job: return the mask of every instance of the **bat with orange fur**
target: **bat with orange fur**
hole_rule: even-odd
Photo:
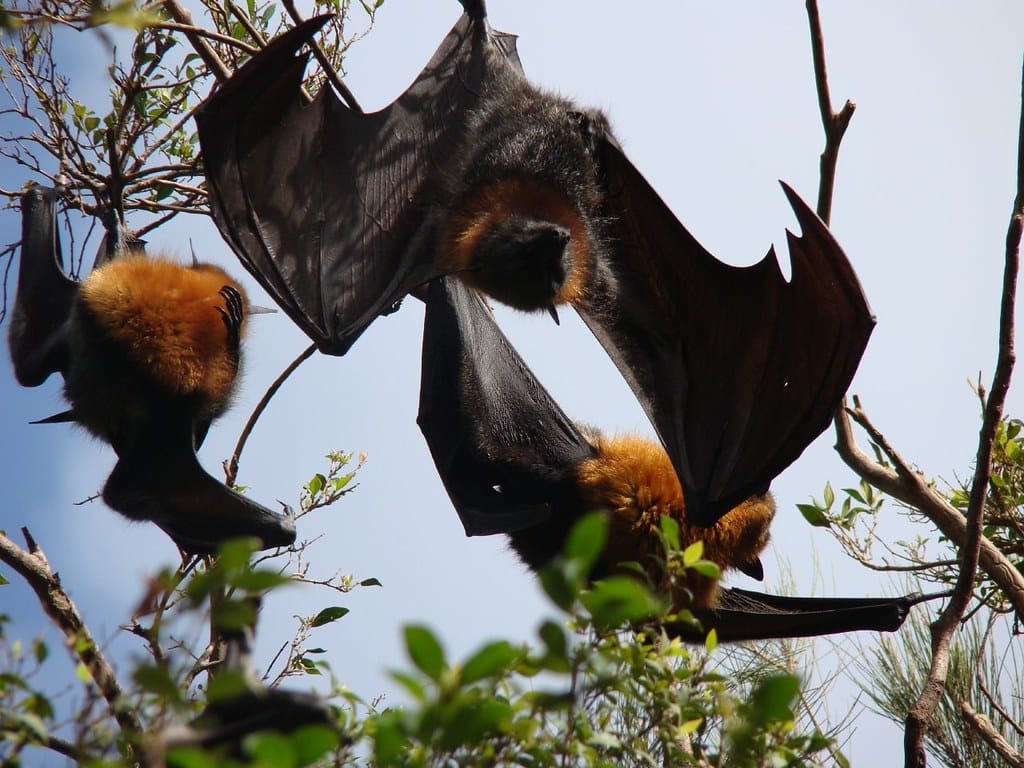
[[[830,231],[789,187],[785,189],[802,231],[788,238],[792,278],[784,280],[773,251],[749,269],[722,264],[694,239],[626,156],[602,114],[535,87],[524,75],[513,37],[489,26],[483,0],[461,0],[465,11],[415,81],[388,107],[367,115],[342,103],[327,85],[311,101],[302,86],[307,56],[299,53],[327,18],[311,19],[273,40],[212,94],[196,114],[214,220],[242,263],[325,354],[344,354],[371,322],[412,291],[438,275],[450,274],[518,309],[541,312],[568,303],[581,315],[635,392],[665,447],[688,499],[685,516],[692,524],[707,527],[746,498],[759,494],[825,429],[859,362],[874,322],[851,266]]]
[[[734,589],[719,589],[716,582],[694,572],[676,583],[663,574],[658,556],[664,553],[658,532],[662,515],[677,520],[683,547],[702,539],[705,557],[726,570],[735,569],[761,579],[760,555],[768,541],[775,506],[771,494],[759,494],[740,502],[706,529],[686,523],[684,493],[668,455],[660,444],[637,436],[609,437],[569,420],[501,332],[478,293],[457,280],[441,278],[431,283],[427,299],[418,421],[444,485],[469,535],[507,533],[512,548],[529,567],[537,571],[562,550],[573,524],[588,512],[603,510],[609,514],[608,541],[591,577],[606,577],[627,561],[644,565],[654,583],[666,585],[675,608],[688,608],[723,641],[830,634],[863,629],[894,631],[921,596],[879,599],[785,598]],[[670,630],[687,640],[701,641],[701,633],[681,622]]]
[[[249,309],[243,288],[220,268],[206,263],[187,266],[134,251],[111,259],[102,252],[96,268],[80,283],[65,274],[56,222],[56,191],[36,186],[22,194],[22,245],[16,300],[9,331],[9,347],[17,380],[24,386],[38,386],[54,372],[62,374],[70,410],[44,421],[74,421],[113,447],[119,459],[103,489],[105,503],[129,519],[156,522],[182,549],[192,553],[214,553],[221,542],[232,537],[258,537],[265,548],[289,545],[296,536],[291,513],[279,515],[229,489],[204,471],[195,456],[212,421],[228,409],[238,374],[241,342]]]

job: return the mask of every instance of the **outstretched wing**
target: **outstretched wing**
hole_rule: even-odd
[[[193,448],[192,426],[188,418],[174,413],[152,414],[150,422],[127,440],[114,446],[119,459],[104,488],[103,499],[110,507],[131,519],[156,523],[184,550],[196,554],[215,553],[225,540],[236,537],[254,537],[260,539],[264,549],[290,545],[297,537],[292,513],[278,514],[235,492],[209,475],[200,465]]]
[[[733,642],[746,640],[819,636],[863,630],[892,632],[898,630],[908,615],[911,607],[921,602],[946,596],[950,593],[918,594],[892,598],[807,598],[770,595],[734,588],[722,590],[715,608],[693,611],[701,621],[702,630],[681,622],[665,627],[669,633],[691,642],[702,642],[707,631],[714,628],[720,642]]]
[[[792,277],[788,283],[780,272],[773,248],[761,262],[743,269],[720,263],[692,237],[610,137],[602,143],[600,164],[606,190],[611,233],[610,259],[617,281],[610,291],[597,291],[577,308],[637,395],[668,450],[683,486],[689,523],[707,527],[741,501],[767,489],[772,479],[785,469],[826,426],[851,381],[875,322],[853,269],[828,229],[790,188],[783,185],[802,229],[800,238],[788,233]]]
[[[430,209],[432,184],[442,164],[453,154],[474,105],[487,90],[495,68],[519,67],[513,38],[490,30],[480,1],[470,5],[412,85],[390,106],[373,114],[358,113],[343,104],[327,86],[309,103],[300,88],[307,56],[296,54],[327,18],[312,19],[279,37],[245,65],[201,106],[197,119],[214,218],[224,236],[248,270],[326,354],[343,354],[372,320],[416,286],[439,273],[432,263],[441,223]]]
[[[21,195],[22,225],[21,255],[16,297],[9,330],[9,349],[17,380],[22,386],[31,387],[40,385],[54,372],[64,373],[68,364],[67,323],[78,285],[65,273],[56,222],[56,190],[36,185]]]
[[[595,451],[534,376],[495,323],[491,312],[475,291],[454,278],[438,278],[430,284],[425,317],[421,388],[418,420],[440,476],[469,536],[506,533],[529,527],[547,519],[565,472]]]

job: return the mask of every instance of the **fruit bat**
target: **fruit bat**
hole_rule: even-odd
[[[242,263],[325,354],[343,354],[373,320],[418,286],[440,274],[453,274],[515,308],[544,311],[566,302],[575,308],[620,369],[655,426],[685,492],[687,521],[706,527],[747,498],[760,494],[825,429],[858,364],[874,322],[855,275],[829,230],[785,184],[803,234],[788,237],[792,279],[784,280],[773,251],[751,268],[727,267],[697,243],[628,159],[601,114],[535,88],[523,75],[513,37],[488,26],[483,0],[463,0],[464,13],[410,87],[385,109],[367,115],[344,105],[327,86],[310,101],[301,88],[307,57],[297,53],[326,19],[313,19],[283,34],[257,54],[205,102],[196,114],[213,218]]]
[[[197,263],[190,267],[136,252],[117,256],[123,249],[110,242],[101,247],[96,268],[80,283],[65,274],[56,222],[56,191],[36,186],[22,194],[22,243],[16,299],[9,330],[9,347],[17,381],[25,387],[39,386],[54,372],[62,373],[71,410],[43,421],[75,421],[112,446],[119,459],[103,489],[103,501],[129,519],[155,521],[184,551],[211,554],[228,537],[257,536],[266,548],[289,545],[296,536],[291,514],[279,515],[227,488],[204,471],[195,456],[212,421],[228,408],[240,364],[240,344],[249,308],[242,287],[216,266]]]
[[[706,529],[686,523],[684,492],[662,445],[637,436],[611,437],[573,423],[552,399],[502,333],[478,293],[457,280],[442,277],[431,284],[427,298],[418,421],[444,485],[469,535],[508,532],[511,546],[528,566],[536,571],[562,550],[572,525],[587,512],[606,510],[610,517],[607,542],[592,577],[606,576],[626,561],[643,564],[656,585],[667,579],[654,557],[663,551],[657,533],[663,514],[679,521],[681,546],[704,540],[704,556],[724,569],[736,569],[761,577],[760,554],[766,545],[775,508],[769,493],[745,499]],[[676,609],[689,608],[707,630],[715,627],[720,641],[823,635],[865,629],[896,631],[920,596],[875,599],[791,598],[717,587],[717,583],[697,574],[689,574],[683,583],[665,585]],[[667,629],[686,640],[701,642],[704,634],[682,621]]]

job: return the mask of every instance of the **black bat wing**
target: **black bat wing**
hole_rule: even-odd
[[[307,56],[296,54],[327,18],[313,19],[285,33],[261,51],[206,101],[196,115],[214,220],[240,260],[285,311],[327,354],[343,354],[376,316],[389,309],[411,289],[439,273],[433,258],[442,222],[430,210],[432,183],[442,164],[454,153],[472,108],[486,91],[496,68],[519,67],[513,37],[489,29],[481,0],[467,3],[467,9],[414,82],[395,102],[379,112],[364,114],[348,108],[325,86],[309,104],[300,90]]]
[[[215,553],[224,540],[236,537],[254,537],[260,539],[264,549],[291,545],[296,537],[294,519],[290,512],[278,514],[235,492],[209,475],[199,463],[193,447],[193,429],[188,419],[172,411],[156,415],[135,434],[113,446],[119,459],[104,488],[103,497],[108,505],[131,519],[152,521],[165,531],[182,549],[195,554]]]
[[[20,265],[15,303],[10,323],[8,342],[16,378],[21,386],[32,387],[40,385],[54,372],[64,373],[68,364],[67,323],[78,286],[65,272],[57,227],[56,190],[36,185],[21,195],[22,233]]]
[[[818,636],[862,630],[893,632],[899,629],[907,617],[911,607],[921,602],[946,596],[950,593],[918,594],[892,598],[807,598],[770,595],[734,588],[722,590],[716,607],[693,612],[701,621],[703,631],[682,622],[665,627],[670,634],[692,642],[702,642],[707,631],[714,628],[720,642],[733,642],[746,640]]]
[[[495,323],[492,314],[475,291],[453,278],[438,278],[430,284],[425,316],[421,388],[418,420],[440,476],[469,536],[507,533],[541,523],[551,515],[550,502],[558,492],[565,470],[595,453],[592,446],[547,393]]]
[[[852,267],[827,228],[790,188],[783,185],[803,232],[799,238],[787,232],[792,276],[788,283],[780,272],[773,248],[761,262],[744,269],[723,264],[705,250],[688,232],[610,137],[599,145],[599,163],[606,190],[610,232],[609,253],[616,286],[597,290],[577,308],[637,395],[665,445],[683,485],[689,523],[707,527],[741,501],[764,490],[826,428],[857,367],[875,322]]]

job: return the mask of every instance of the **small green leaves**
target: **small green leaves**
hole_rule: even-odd
[[[349,613],[349,609],[341,606],[332,606],[321,610],[314,618],[311,623],[311,627],[319,627],[338,620]]]
[[[582,594],[581,599],[596,627],[607,629],[613,629],[628,623],[650,618],[656,614],[661,607],[660,603],[641,582],[631,577],[614,576],[596,583],[591,590]]]
[[[461,670],[460,680],[464,686],[486,678],[500,677],[510,670],[523,654],[522,650],[506,641],[497,641],[483,647],[466,661]]]
[[[441,674],[446,666],[442,647],[433,633],[426,627],[419,625],[406,626],[404,633],[407,652],[416,667],[430,678],[436,682],[440,681]]]

